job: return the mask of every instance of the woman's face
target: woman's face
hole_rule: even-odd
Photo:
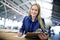
[[[38,13],[38,7],[35,5],[33,5],[30,11],[31,12],[31,16],[34,17],[36,17]]]

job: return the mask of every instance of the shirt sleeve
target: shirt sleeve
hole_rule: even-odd
[[[25,21],[25,19],[24,17],[22,26],[19,31],[20,32],[24,33],[25,27],[25,23],[24,25]]]

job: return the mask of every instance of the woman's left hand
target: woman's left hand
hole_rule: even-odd
[[[48,33],[44,33],[42,34],[38,34],[38,37],[42,40],[47,40],[48,38]]]

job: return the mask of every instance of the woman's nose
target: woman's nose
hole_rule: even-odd
[[[35,13],[35,10],[33,10],[33,13]]]

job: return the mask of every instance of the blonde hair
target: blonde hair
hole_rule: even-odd
[[[31,11],[32,6],[36,5],[38,8],[38,16],[37,14],[39,24],[40,24],[42,29],[44,29],[44,25],[41,18],[40,13],[40,5],[36,3],[32,5],[30,9]],[[31,16],[30,10],[29,12],[29,16]]]

